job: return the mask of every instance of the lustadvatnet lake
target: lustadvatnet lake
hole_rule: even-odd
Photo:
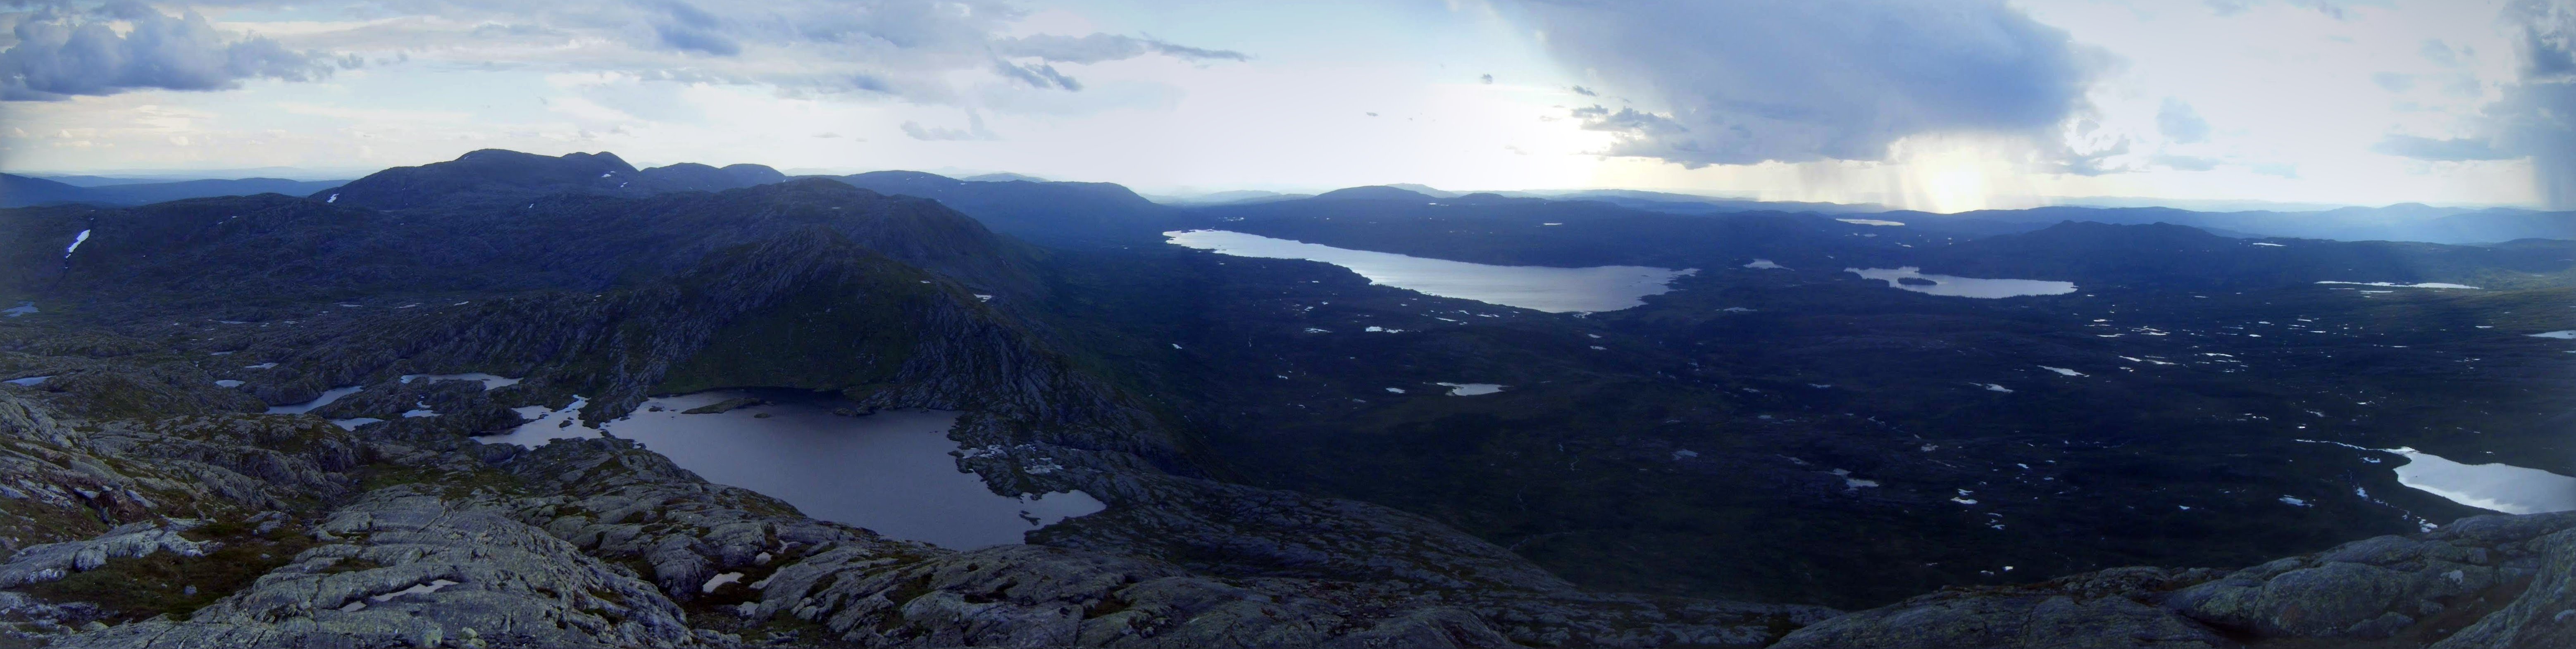
[[[1865,278],[1884,281],[1892,288],[1933,295],[1991,299],[2024,296],[2060,295],[2077,291],[2076,285],[2070,282],[2038,280],[1972,278],[1921,273],[1917,267],[1904,267],[1893,269],[1870,269],[1848,268],[1844,270]],[[1929,284],[1910,284],[1900,280],[1913,279],[1932,282]]]
[[[1355,250],[1219,230],[1165,231],[1170,243],[1232,256],[1317,261],[1346,268],[1377,284],[1440,296],[1557,313],[1614,311],[1643,305],[1642,297],[1669,292],[1669,281],[1697,271],[1631,266],[1607,266],[1576,268],[1492,265],[1424,258],[1391,253]]]
[[[479,440],[535,446],[554,438],[591,438],[601,432],[638,442],[709,481],[744,488],[784,500],[812,518],[863,527],[891,537],[963,549],[1022,543],[1026,532],[1069,518],[1102,511],[1104,504],[1079,490],[1017,497],[993,494],[978,475],[960,470],[952,453],[960,447],[946,435],[959,413],[946,411],[887,411],[861,416],[834,415],[831,398],[771,392],[714,391],[650,399],[628,416],[592,427],[577,419],[580,403],[564,409],[522,408],[522,415],[535,420],[510,433]],[[710,414],[684,414],[688,410],[750,395],[766,399],[767,403]]]

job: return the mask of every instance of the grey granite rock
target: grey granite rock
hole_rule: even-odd
[[[2576,646],[2576,513],[2469,517],[2424,534],[2370,538],[2315,554],[2285,558],[2222,575],[2218,571],[2126,568],[2083,574],[2029,586],[1949,590],[1820,622],[1785,636],[1775,647],[1788,649],[1982,647],[2234,647],[2245,641],[2295,643],[2299,646],[2424,646],[2446,649]]]
[[[682,647],[701,644],[676,604],[626,571],[582,554],[569,544],[512,519],[486,502],[451,500],[411,485],[379,490],[334,513],[312,533],[331,542],[305,551],[292,563],[181,621],[159,618],[59,639],[53,647],[334,647],[455,646],[468,636],[488,647]]]
[[[191,557],[201,556],[215,548],[214,543],[188,540],[179,533],[203,525],[202,521],[186,519],[139,522],[120,526],[97,538],[31,546],[18,551],[0,566],[0,588],[14,587],[63,579],[71,573],[98,569],[110,559],[143,557],[162,552]]]

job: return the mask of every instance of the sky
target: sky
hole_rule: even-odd
[[[638,165],[755,163],[810,173],[906,169],[1114,182],[1161,195],[1243,189],[1303,191],[1414,182],[1454,190],[1634,188],[1780,200],[1872,202],[1937,211],[2021,207],[2086,196],[2377,205],[2400,202],[2576,208],[2576,0],[1463,0],[1153,1],[845,0],[544,2],[518,0],[234,1],[171,3],[0,1],[0,172],[49,174],[199,173],[279,167],[273,174],[343,177],[496,147],[547,154],[609,150]]]

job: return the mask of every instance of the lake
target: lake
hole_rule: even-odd
[[[1643,305],[1641,297],[1669,292],[1668,282],[1697,270],[1626,266],[1605,266],[1578,268],[1490,265],[1348,249],[1218,230],[1164,232],[1172,244],[1241,257],[1318,261],[1346,268],[1377,284],[1429,294],[1556,313],[1615,311]]]
[[[2541,470],[2497,463],[2467,464],[2403,447],[2385,451],[2406,457],[2409,462],[2394,468],[2400,484],[2440,496],[2463,505],[2512,514],[2544,513],[2576,510],[2576,478]]]
[[[484,442],[537,445],[556,437],[595,437],[598,431],[641,443],[711,482],[745,488],[786,501],[810,517],[867,528],[887,536],[962,549],[1021,543],[1025,533],[1068,518],[1102,511],[1104,504],[1079,490],[1018,497],[993,494],[978,475],[959,470],[952,453],[961,449],[945,435],[959,414],[946,411],[886,411],[864,416],[836,416],[831,410],[841,403],[827,396],[780,392],[715,391],[650,399],[627,417],[592,426],[579,420],[581,403],[552,412],[540,406],[521,409],[533,421],[505,435],[482,438]],[[683,414],[687,410],[754,395],[769,403],[709,414]]]
[[[1884,281],[1892,288],[1933,295],[1990,299],[2024,296],[2060,295],[2074,292],[2078,288],[2072,282],[2016,279],[1983,279],[1921,273],[1919,268],[1910,266],[1893,269],[1870,269],[1848,268],[1844,270],[1865,278]],[[1927,284],[1906,283],[1907,279],[1931,282]]]

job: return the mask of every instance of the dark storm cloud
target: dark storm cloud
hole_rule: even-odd
[[[2503,10],[2501,21],[2515,33],[2517,79],[2497,86],[2503,97],[2481,109],[2476,136],[2453,138],[2389,135],[2370,148],[2377,153],[2436,162],[2456,162],[2531,159],[2537,187],[2544,203],[2553,209],[2576,209],[2576,0],[2514,0]],[[2451,64],[2470,54],[2430,40],[2421,49],[2426,58],[2437,63]],[[2473,75],[2454,75],[2442,88],[2445,93],[2473,97],[2485,91]]]
[[[22,15],[13,30],[17,43],[0,53],[0,101],[58,100],[77,95],[106,95],[138,89],[215,90],[235,87],[244,79],[271,78],[301,81],[330,75],[335,65],[356,60],[289,50],[271,39],[220,32],[193,10],[172,17],[139,3],[119,2],[86,12],[47,8]],[[122,20],[131,29],[120,35],[109,23]]]
[[[1079,37],[1045,34],[1005,39],[995,43],[996,50],[1005,56],[1035,58],[1048,62],[1086,64],[1140,57],[1149,54],[1160,54],[1188,60],[1218,60],[1247,61],[1250,57],[1240,52],[1189,47],[1152,39],[1099,33]]]
[[[1596,2],[1584,0],[1504,0],[1506,13],[1545,33],[1545,45],[1556,58],[1598,75],[1601,87],[1638,100],[1654,112],[1627,109],[1586,113],[1587,128],[1623,134],[1608,154],[1658,158],[1690,166],[1827,159],[1872,160],[1885,158],[1890,144],[1909,135],[1939,132],[2004,133],[2057,142],[2050,132],[2087,107],[2081,98],[2097,69],[2096,57],[2072,44],[2064,31],[2038,23],[1999,0],[1818,0],[1807,2]]]
[[[2519,0],[2508,8],[2504,17],[2520,31],[2521,74],[2518,83],[2505,87],[2503,99],[2486,110],[2499,124],[2500,140],[2508,152],[2531,155],[2539,189],[2548,205],[2557,209],[2576,209],[2576,3],[2568,0]]]

